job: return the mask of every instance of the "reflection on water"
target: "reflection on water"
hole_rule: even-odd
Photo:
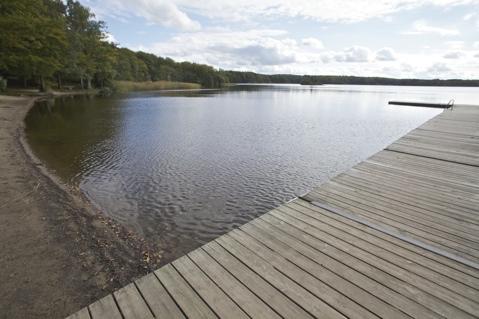
[[[225,90],[141,93],[122,98],[81,98],[57,100],[55,105],[39,104],[27,116],[27,136],[36,154],[65,181],[77,185],[97,205],[116,220],[143,233],[145,237],[162,245],[170,258],[176,257],[209,240],[248,221],[285,201],[314,187],[385,147],[393,141],[438,113],[437,109],[388,106],[387,100],[415,100],[447,102],[451,98],[471,102],[479,96],[477,89],[338,86],[240,86]]]

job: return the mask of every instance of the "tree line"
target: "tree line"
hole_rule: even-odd
[[[479,80],[445,79],[400,79],[380,77],[367,77],[349,76],[327,75],[302,75],[280,74],[267,75],[251,72],[221,71],[231,83],[286,83],[306,85],[321,85],[326,84],[349,85],[384,85],[407,86],[458,86],[475,87],[479,86]]]
[[[326,75],[322,76],[303,76],[301,84],[306,85],[336,84],[342,84],[346,85],[350,84],[359,85],[383,85],[406,86],[465,86],[474,87],[479,86],[479,80],[473,80],[451,79],[444,80],[440,79],[400,79],[380,77],[368,77],[346,76],[329,76]]]
[[[156,81],[160,80],[197,83],[206,88],[221,87],[228,83],[294,83],[306,85],[331,84],[354,84],[468,86],[479,86],[479,80],[437,80],[397,79],[377,77],[331,76],[317,76],[282,74],[271,75],[248,72],[218,70],[208,65],[186,62],[179,62],[144,52],[135,52],[126,48],[121,48],[107,40],[105,23],[96,19],[90,9],[73,0],[0,0],[0,75],[14,85],[27,87],[36,86],[45,91],[48,86],[54,86],[61,89],[65,84],[78,86],[83,89],[111,87],[115,80],[130,81]]]
[[[96,19],[90,9],[73,0],[64,1],[60,0],[0,0],[0,75],[17,85],[30,86],[37,85],[44,91],[48,84],[61,88],[65,83],[77,85],[85,89],[109,86],[113,80],[136,81],[154,81],[163,80],[198,83],[205,87],[220,87],[229,81],[224,74],[211,66],[186,62],[176,62],[171,59],[159,57],[145,52],[134,52],[125,48],[121,48],[107,40],[105,23]]]

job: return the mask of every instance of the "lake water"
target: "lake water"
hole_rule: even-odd
[[[148,239],[163,248],[166,258],[170,260],[264,213],[282,203],[309,190],[373,154],[440,112],[434,109],[386,105],[389,100],[437,101],[446,103],[451,97],[462,103],[479,103],[479,90],[475,88],[445,88],[366,86],[297,86],[293,85],[261,86],[236,86],[230,89],[195,92],[161,92],[134,94],[121,98],[71,98],[41,103],[31,110],[26,120],[28,139],[34,151],[48,167],[66,182],[81,189],[91,201],[112,218],[144,235]]]

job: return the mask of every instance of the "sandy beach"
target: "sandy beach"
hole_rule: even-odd
[[[145,242],[130,231],[105,218],[79,197],[57,182],[31,153],[24,137],[24,117],[35,102],[34,97],[18,97],[0,96],[0,252],[0,287],[0,318],[62,318],[156,267],[153,258],[146,258],[145,252],[150,251]]]

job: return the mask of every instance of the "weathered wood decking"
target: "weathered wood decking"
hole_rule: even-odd
[[[312,318],[479,318],[479,106],[455,106],[454,110],[444,112],[375,155],[302,197],[281,206],[165,266],[83,309],[71,318]]]

